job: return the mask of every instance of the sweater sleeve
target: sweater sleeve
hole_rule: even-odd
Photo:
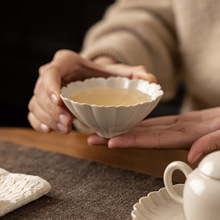
[[[172,7],[171,0],[118,0],[107,10],[102,20],[96,24],[87,32],[82,49],[81,55],[88,59],[93,59],[98,56],[103,55],[107,55],[113,57],[118,62],[130,65],[144,65],[152,73],[156,76],[165,93],[163,100],[169,100],[174,97],[177,86],[176,61],[178,56],[177,49],[177,41],[175,33]]]

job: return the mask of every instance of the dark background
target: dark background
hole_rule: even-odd
[[[1,54],[0,65],[0,83],[1,81],[0,92],[1,96],[0,101],[0,126],[30,126],[27,120],[28,108],[27,110],[28,103],[33,93],[33,89],[38,75],[38,68],[51,60],[55,52],[60,49],[70,49],[79,52],[81,47],[84,36],[89,27],[102,18],[104,12],[109,5],[115,1],[111,0],[61,0],[57,1],[5,1],[1,6],[0,20],[1,24],[0,37],[0,50]],[[179,97],[178,100],[165,104],[161,103],[153,112],[151,116],[177,113],[180,101]]]
[[[28,103],[32,95],[36,80],[38,76],[38,68],[51,60],[55,52],[60,49],[70,49],[79,52],[86,32],[91,25],[101,18],[107,6],[113,2],[113,0],[85,0],[33,1],[9,1],[4,1],[4,5],[1,6],[0,19],[1,24],[0,35],[0,51],[1,55],[0,64],[0,83],[1,81],[0,92],[1,96],[0,101],[0,126],[29,126],[27,119],[28,108],[27,110]]]

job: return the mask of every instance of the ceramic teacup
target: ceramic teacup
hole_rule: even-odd
[[[105,78],[100,77],[96,78],[92,78],[81,81],[76,81],[69,84],[61,89],[61,97],[64,103],[68,108],[82,124],[90,128],[93,132],[102,137],[106,138],[110,138],[127,132],[134,126],[146,117],[156,106],[160,100],[163,94],[163,92],[160,85],[140,79],[131,79],[124,77],[113,77]],[[136,102],[138,99],[136,93],[145,95],[144,101]]]

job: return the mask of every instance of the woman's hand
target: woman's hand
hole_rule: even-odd
[[[208,110],[197,111],[175,116],[169,116],[153,118],[144,120],[132,129],[126,134],[116,137],[109,139],[109,140],[101,138],[95,135],[91,135],[88,139],[88,145],[103,144],[107,144],[109,148],[129,148],[133,147],[137,148],[158,149],[169,149],[186,148],[190,148],[188,156],[188,162],[193,163],[199,159],[203,155],[211,152],[216,150],[220,150],[220,106],[215,108],[207,109]]]
[[[72,81],[79,80],[83,80],[90,77],[105,77],[118,75],[133,78],[142,78],[156,83],[156,78],[152,74],[148,73],[145,67],[141,66],[135,66],[133,67],[121,64],[116,64],[114,60],[105,56],[96,58],[93,62],[82,58],[75,52],[68,50],[60,50],[55,55],[52,61],[49,63],[40,67],[39,72],[39,76],[34,90],[34,94],[31,99],[28,106],[29,110],[28,119],[32,127],[36,130],[44,133],[48,133],[53,130],[65,134],[69,133],[72,128],[73,115],[69,111],[64,105],[60,97],[60,91],[61,87]]]

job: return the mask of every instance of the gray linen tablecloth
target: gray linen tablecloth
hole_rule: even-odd
[[[46,195],[5,215],[1,220],[54,220],[130,220],[133,206],[141,197],[146,196],[149,192],[159,190],[163,185],[163,180],[159,178],[154,177],[115,167],[110,166],[57,153],[45,151],[0,140],[0,167],[14,173],[20,173],[39,176],[49,182],[52,188],[50,192]]]

